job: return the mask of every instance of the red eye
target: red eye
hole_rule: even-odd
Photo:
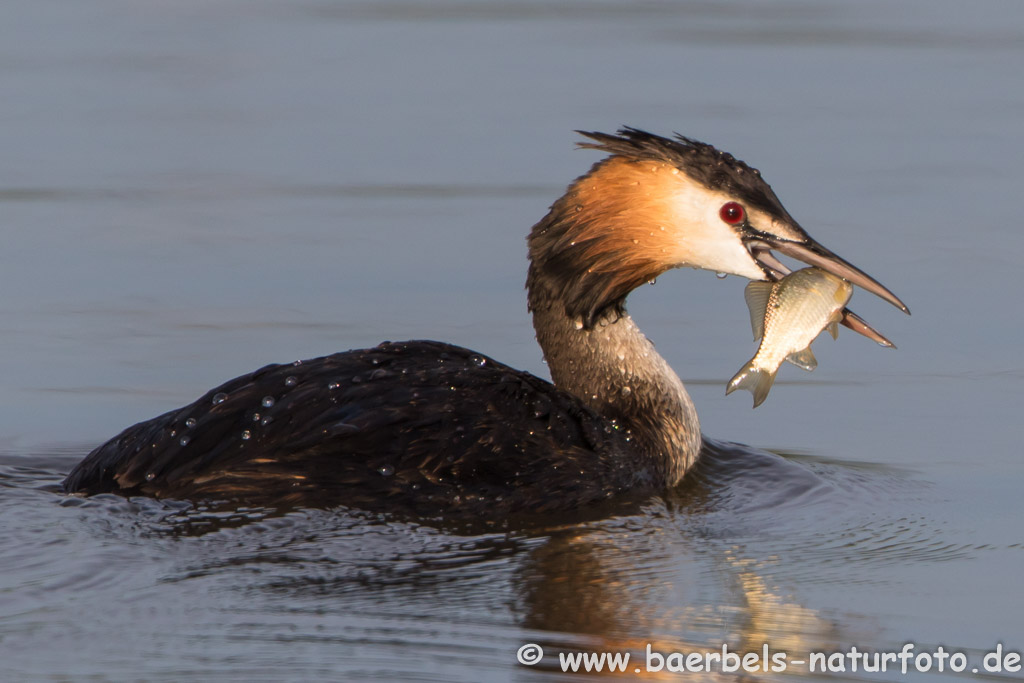
[[[725,222],[731,225],[737,225],[744,221],[745,217],[745,211],[741,205],[735,202],[726,202],[721,208],[719,214],[721,219]]]

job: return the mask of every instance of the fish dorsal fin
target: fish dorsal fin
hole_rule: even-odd
[[[837,339],[839,331],[838,326],[838,322],[833,321],[826,326],[826,329],[833,339]]]
[[[758,281],[752,281],[745,287],[745,299],[750,313],[751,323],[755,341],[763,337],[764,331],[764,320],[769,298],[775,283]]]
[[[790,354],[785,360],[807,371],[813,371],[817,366],[817,361],[812,352],[810,346],[800,351]]]

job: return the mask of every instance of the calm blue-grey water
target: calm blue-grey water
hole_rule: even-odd
[[[0,674],[1,681],[369,680],[466,681],[577,680],[586,674],[560,674],[557,653],[581,650],[624,652],[773,648],[795,659],[812,651],[960,650],[975,668],[997,644],[1020,651],[1024,553],[1019,300],[1024,248],[1017,200],[1024,185],[1024,5],[1007,1],[621,2],[180,0],[176,2],[17,0],[0,5]],[[912,318],[861,292],[851,305],[898,344],[887,351],[849,333],[814,346],[821,366],[811,375],[786,365],[767,403],[753,412],[747,393],[724,396],[724,383],[754,352],[740,280],[691,271],[668,274],[632,296],[630,312],[690,386],[707,435],[762,450],[720,449],[674,495],[589,523],[471,534],[345,510],[273,511],[204,509],[169,501],[63,498],[54,487],[80,457],[128,424],[181,405],[223,380],[257,367],[402,338],[447,339],[544,376],[524,301],[525,234],[567,184],[599,157],[574,148],[576,129],[609,131],[623,124],[707,140],[760,168],[790,211],[817,239],[881,280],[910,304]],[[536,668],[517,665],[516,650],[525,643],[540,643],[548,654]],[[845,671],[833,679],[896,681],[904,675]],[[796,665],[778,678],[821,679]],[[964,674],[915,674],[913,680],[972,678]]]

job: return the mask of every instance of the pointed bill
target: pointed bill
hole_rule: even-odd
[[[778,251],[810,265],[816,266],[843,278],[851,283],[879,296],[906,313],[910,313],[909,309],[898,297],[882,284],[855,266],[808,238],[806,243],[779,240],[770,246]]]
[[[884,347],[896,349],[896,347],[894,343],[876,330],[859,316],[848,308],[843,308],[843,317],[840,323],[852,330],[874,341]]]

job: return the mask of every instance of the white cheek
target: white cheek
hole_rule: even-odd
[[[719,216],[721,205],[727,201],[727,197],[717,197],[705,191],[696,191],[686,188],[674,198],[677,221],[678,251],[675,257],[680,265],[736,275],[755,280],[764,280],[764,273],[752,258],[733,227],[726,224]]]

